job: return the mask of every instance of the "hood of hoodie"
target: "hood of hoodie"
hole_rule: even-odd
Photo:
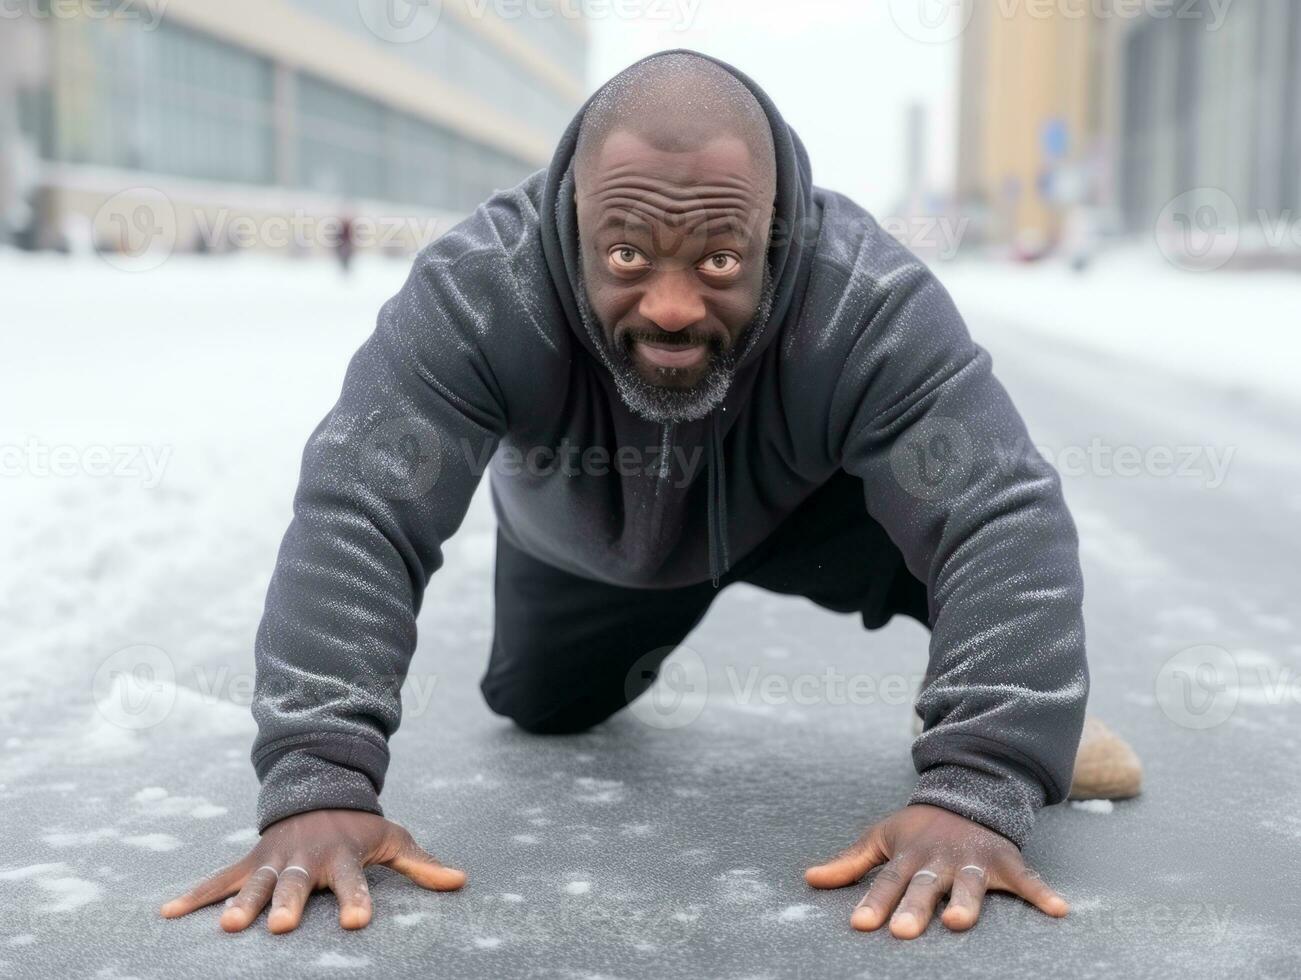
[[[809,222],[815,220],[812,199],[813,187],[809,159],[802,142],[761,87],[741,71],[717,59],[687,49],[674,49],[649,56],[636,64],[668,55],[689,54],[715,63],[740,80],[756,98],[769,120],[776,155],[777,183],[772,239],[767,256],[773,285],[771,314],[745,341],[736,369],[738,382],[745,375],[745,366],[756,360],[775,337],[788,314],[799,309],[798,295],[807,253],[815,237],[804,232]],[[569,325],[583,347],[599,360],[600,354],[581,316],[576,296],[579,287],[580,251],[575,199],[574,157],[584,116],[605,86],[592,95],[570,123],[560,141],[547,170],[539,213],[545,260]]]

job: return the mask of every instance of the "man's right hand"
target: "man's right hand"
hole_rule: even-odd
[[[316,889],[328,888],[335,893],[339,906],[339,924],[346,929],[364,928],[372,918],[372,905],[363,868],[378,863],[407,876],[426,889],[451,892],[464,886],[466,873],[442,865],[418,845],[407,830],[375,814],[357,810],[329,809],[310,811],[285,818],[265,829],[258,844],[244,859],[211,875],[184,895],[164,904],[159,911],[165,918],[176,918],[236,894],[219,919],[225,932],[239,932],[251,924],[270,901],[268,928],[275,934],[291,931],[299,925],[308,896]]]

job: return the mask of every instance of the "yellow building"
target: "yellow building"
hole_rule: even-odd
[[[289,231],[289,245],[313,247],[312,220],[346,212],[363,218],[418,219],[388,243],[411,248],[431,221],[445,228],[499,188],[508,187],[548,162],[555,142],[586,94],[587,36],[579,4],[534,2],[523,8],[464,0],[181,0],[106,4],[33,2],[0,22],[0,119],[0,236],[6,214],[12,234],[20,234],[24,205],[38,236],[61,236],[76,219],[93,223],[95,237],[127,232],[142,202],[166,201],[178,247],[230,247],[211,231],[239,218]]]
[[[1032,255],[1059,242],[1069,208],[1090,198],[1098,158],[1102,96],[1101,76],[1103,31],[1090,3],[1008,4],[970,0],[970,24],[963,35],[960,80],[960,123],[957,189],[960,203],[977,217],[979,230],[986,240],[1013,244]]]

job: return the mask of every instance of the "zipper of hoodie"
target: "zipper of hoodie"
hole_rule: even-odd
[[[655,476],[651,522],[651,538],[658,545],[661,539],[664,511],[667,504],[667,493],[668,481],[671,474],[671,454],[675,424],[670,421],[662,425],[660,436],[660,450],[655,472]]]

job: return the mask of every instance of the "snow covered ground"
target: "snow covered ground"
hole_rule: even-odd
[[[339,932],[328,895],[314,898],[303,930],[289,937],[219,934],[214,909],[168,924],[155,916],[162,900],[249,848],[255,783],[249,762],[252,641],[307,434],[333,401],[349,358],[407,272],[405,262],[363,261],[350,280],[326,263],[176,257],[151,273],[126,274],[101,262],[0,253],[0,807],[0,975],[126,977],[317,975],[369,969],[390,974],[601,976],[891,975],[960,969],[964,975],[1295,975],[1301,795],[1297,552],[1301,551],[1301,426],[1292,396],[1301,279],[1102,265],[1084,278],[1057,269],[955,264],[939,270],[1029,422],[1036,444],[1062,468],[1084,551],[1094,710],[1132,739],[1148,765],[1147,793],[1137,801],[1049,810],[1027,853],[1075,905],[1070,918],[1055,923],[996,898],[978,929],[958,938],[937,927],[911,946],[847,929],[855,893],[812,893],[799,876],[904,799],[911,782],[907,697],[866,706],[731,697],[720,667],[788,678],[825,669],[912,680],[924,666],[925,632],[903,621],[866,637],[851,619],[744,587],[730,589],[689,644],[709,669],[709,702],[693,724],[660,731],[627,714],[577,739],[532,740],[490,715],[475,689],[490,639],[491,511],[481,493],[430,591],[384,803],[390,815],[472,879],[463,894],[435,897],[384,871],[371,873],[378,918],[362,935]]]
[[[1283,271],[1246,274],[1188,271],[1154,258],[1149,250],[1127,248],[1104,254],[1086,273],[1077,273],[1058,261],[1037,265],[996,265],[975,261],[942,262],[936,269],[969,321],[1001,320],[1100,352],[1222,390],[1301,401],[1301,276]]]

